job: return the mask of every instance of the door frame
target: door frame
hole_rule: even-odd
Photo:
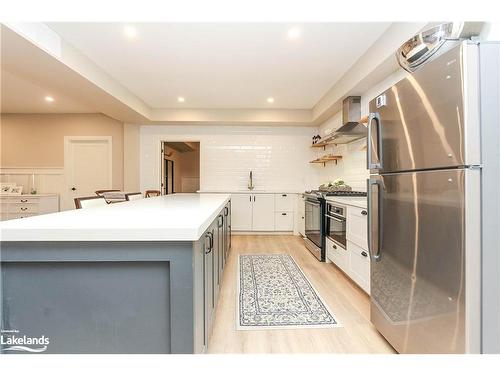
[[[170,136],[165,140],[163,135],[158,138],[157,147],[157,156],[159,153],[160,158],[155,160],[159,160],[159,164],[156,169],[159,173],[156,178],[158,186],[158,190],[163,192],[162,181],[163,183],[164,159],[164,153],[163,151],[164,143],[173,142],[180,142],[199,143],[199,172],[200,190],[202,189],[203,173],[204,168],[203,161],[203,141],[199,138],[191,138],[191,136],[186,136],[174,135]]]
[[[163,172],[164,174],[162,184],[164,183],[165,185],[165,195],[169,195],[168,176],[168,166],[169,162],[172,163],[172,174],[171,178],[172,184],[172,190],[171,194],[175,194],[175,181],[174,179],[175,175],[174,171],[175,167],[175,161],[173,160],[164,158],[163,167]],[[162,187],[163,189],[163,184]],[[163,190],[162,193],[163,195]]]
[[[69,189],[71,173],[69,160],[70,156],[70,146],[72,142],[77,141],[90,141],[88,142],[96,141],[103,142],[107,143],[108,147],[108,167],[110,172],[108,176],[108,185],[111,189],[113,181],[112,177],[113,173],[112,166],[112,136],[64,136],[64,174],[65,186],[63,200],[65,208],[70,208],[72,203],[69,198]]]

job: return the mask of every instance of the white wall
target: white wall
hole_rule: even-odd
[[[282,190],[292,192],[301,192],[319,186],[319,166],[308,164],[315,156],[314,150],[310,147],[312,136],[317,133],[317,128],[310,127],[214,126],[209,125],[195,126],[143,125],[140,131],[140,170],[141,190],[158,188],[160,177],[160,141],[200,141],[200,190],[235,190],[246,189],[250,170],[252,170],[256,189]]]

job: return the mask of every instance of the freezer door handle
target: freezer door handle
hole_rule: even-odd
[[[374,262],[380,261],[381,256],[382,228],[382,209],[380,204],[380,200],[382,188],[383,185],[380,177],[373,177],[367,180],[367,200],[368,208],[367,223],[368,245],[368,249],[370,257]],[[373,199],[374,189],[376,186],[376,197]],[[374,217],[375,217],[378,222],[374,223]]]
[[[370,113],[368,118],[367,133],[367,169],[371,170],[375,170],[379,171],[383,169],[382,164],[382,126],[381,119],[379,113]],[[376,141],[374,145],[372,134],[373,126],[373,121],[376,121]],[[375,145],[375,153],[377,157],[377,162],[373,162],[373,149]]]

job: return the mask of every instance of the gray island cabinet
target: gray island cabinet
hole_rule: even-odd
[[[0,254],[1,276],[0,280],[1,304],[2,353],[40,352],[49,353],[204,353],[207,349],[225,263],[229,253],[231,238],[231,215],[230,196],[217,194],[176,194],[115,204],[103,207],[63,212],[36,217],[0,222],[1,245]]]

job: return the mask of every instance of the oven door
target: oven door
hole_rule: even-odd
[[[308,239],[315,244],[318,248],[322,249],[321,232],[321,205],[318,200],[313,200],[305,199],[305,234]]]
[[[339,245],[345,249],[346,247],[346,218],[332,213],[328,211],[325,215],[326,225],[326,236]]]

